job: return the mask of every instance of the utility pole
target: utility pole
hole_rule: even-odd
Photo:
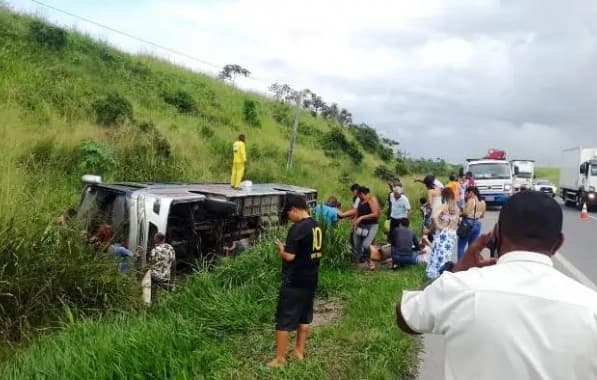
[[[303,96],[303,91],[299,91],[297,95],[296,104],[296,110],[294,123],[290,141],[289,152],[288,150],[287,170],[291,168],[293,163],[293,157],[296,140],[298,129],[299,119],[301,107]]]

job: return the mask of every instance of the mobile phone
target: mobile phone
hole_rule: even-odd
[[[490,251],[490,257],[497,257],[497,254],[499,250],[499,241],[494,231],[493,233],[492,231],[490,239],[487,245],[487,247]]]

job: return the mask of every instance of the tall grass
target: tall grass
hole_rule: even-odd
[[[235,260],[224,260],[210,273],[200,271],[191,276],[179,290],[167,295],[150,311],[110,317],[99,321],[75,322],[57,337],[45,338],[11,360],[0,372],[0,377],[8,379],[33,378],[90,378],[101,379],[124,378],[179,378],[254,379],[266,377],[283,379],[306,378],[373,378],[388,379],[414,374],[417,342],[397,331],[393,318],[393,305],[400,290],[420,280],[422,274],[416,269],[396,273],[385,272],[362,276],[335,266],[329,260],[322,263],[320,287],[317,297],[337,297],[344,306],[337,322],[314,330],[309,345],[307,361],[303,364],[292,364],[287,369],[269,374],[265,373],[263,365],[274,352],[273,320],[279,282],[280,263],[272,239],[268,239]],[[325,248],[325,256],[348,256],[345,229],[327,231],[328,239],[343,243]]]

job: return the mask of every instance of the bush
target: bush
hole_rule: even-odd
[[[389,162],[393,160],[394,158],[394,152],[392,148],[381,144],[378,150],[377,151],[379,156],[381,160],[385,162]]]
[[[387,167],[383,165],[378,165],[380,166],[377,166],[374,172],[374,175],[382,180],[387,181],[393,180],[395,176],[395,174]]]
[[[101,175],[105,174],[114,168],[116,164],[113,153],[109,146],[90,140],[85,140],[79,146],[78,151],[80,155],[80,161],[79,168],[85,173],[91,173]]]
[[[244,119],[250,126],[255,127],[261,127],[261,122],[258,114],[257,107],[257,102],[249,99],[245,99],[243,105],[243,115]]]
[[[283,126],[290,127],[293,121],[293,115],[292,117],[291,107],[283,103],[275,102],[272,106],[272,116],[275,121]]]
[[[45,47],[57,50],[61,50],[65,48],[67,44],[67,33],[65,30],[38,20],[35,20],[30,23],[29,30],[29,38],[36,43]]]
[[[199,132],[200,136],[207,139],[213,137],[215,133],[214,130],[206,125],[203,125],[199,130]]]
[[[129,145],[120,147],[117,153],[117,169],[116,177],[129,181],[180,181],[183,177],[183,173],[184,162],[179,158],[175,156],[167,139],[152,122],[141,122],[136,128],[124,131],[120,139],[124,141],[132,141],[133,143]]]
[[[341,129],[336,127],[324,134],[322,143],[324,150],[334,151],[338,151],[347,150],[349,143]]]
[[[97,99],[93,104],[93,108],[95,112],[97,124],[105,126],[112,126],[122,124],[127,120],[132,121],[133,119],[133,109],[132,105],[127,98],[117,93],[111,93],[104,97],[105,98]]]
[[[373,153],[379,148],[380,144],[380,140],[376,130],[364,124],[359,125],[351,125],[349,129],[355,138],[362,147],[368,152]]]
[[[166,103],[175,107],[179,113],[188,114],[197,112],[197,104],[194,98],[187,91],[179,90],[172,93],[166,93],[162,94],[162,97]]]
[[[350,142],[347,148],[347,154],[351,160],[355,165],[357,165],[361,164],[364,158],[363,154],[360,150],[355,142]]]
[[[355,165],[359,165],[364,158],[362,153],[355,142],[349,142],[340,128],[336,127],[323,135],[322,142],[322,147],[328,156],[335,156],[335,153],[341,153],[347,155]]]
[[[402,176],[406,175],[411,174],[411,172],[409,168],[408,163],[403,160],[398,160],[395,167],[395,173],[396,171],[397,175]]]

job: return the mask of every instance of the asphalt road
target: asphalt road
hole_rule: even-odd
[[[587,221],[580,220],[580,211],[563,206],[564,222],[563,228],[566,240],[562,248],[553,258],[555,267],[567,275],[588,286],[597,289],[597,213],[590,213]],[[421,361],[418,380],[440,380],[444,378],[444,346],[443,337],[425,334],[423,338],[424,350],[419,357]],[[499,211],[488,211],[483,222],[483,232],[489,232],[498,219]]]

